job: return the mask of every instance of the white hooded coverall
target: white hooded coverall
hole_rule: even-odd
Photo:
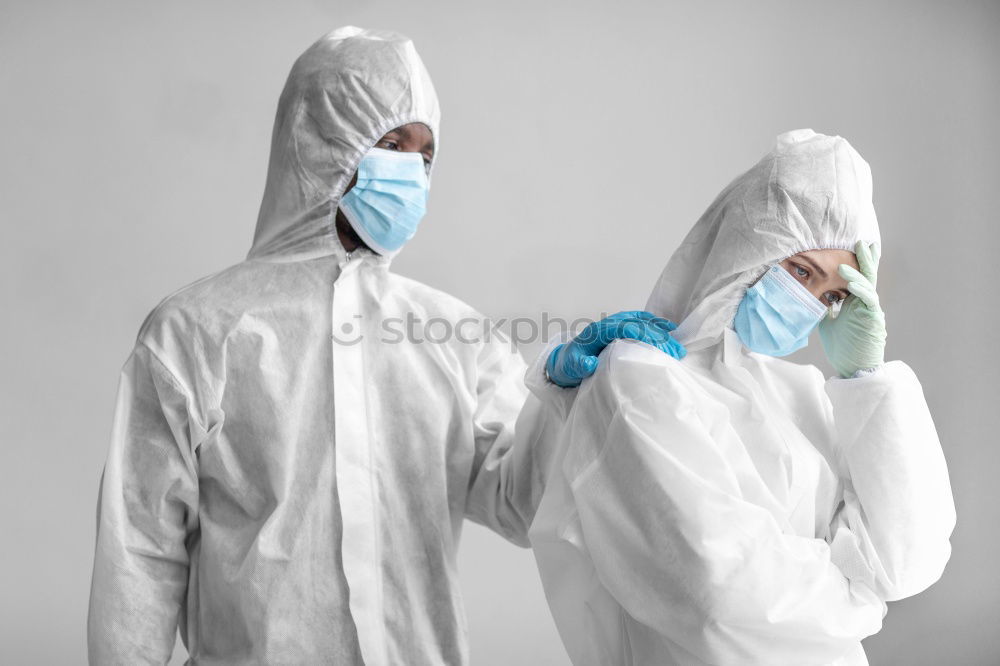
[[[945,461],[919,382],[907,364],[893,360],[866,378],[825,380],[818,369],[747,351],[730,326],[745,289],[771,264],[805,250],[832,248],[853,250],[856,241],[879,242],[868,166],[845,140],[804,130],[781,135],[773,151],[727,187],[701,218],[668,263],[646,306],[653,313],[682,323],[674,334],[690,352],[681,362],[640,343],[615,342],[604,351],[597,373],[583,384],[571,409],[535,378],[525,417],[545,410],[555,422],[567,417],[548,439],[526,417],[517,434],[552,456],[542,499],[529,533],[554,619],[575,666],[866,664],[860,640],[879,631],[887,602],[916,594],[938,579],[948,559],[955,514]]]
[[[464,517],[469,517],[526,546],[527,513],[536,502],[512,472],[512,428],[526,395],[523,362],[504,339],[475,335],[484,317],[451,296],[389,272],[389,261],[363,248],[346,254],[334,230],[337,204],[364,154],[390,129],[413,122],[425,123],[439,145],[439,104],[427,73],[411,42],[397,34],[346,27],[325,35],[297,58],[278,103],[266,186],[251,250],[246,260],[177,290],[158,304],[145,320],[121,373],[110,448],[101,482],[96,550],[88,623],[91,664],[165,664],[171,653],[178,623],[193,664],[305,664],[431,665],[467,663],[466,627],[456,568],[456,551]],[[466,323],[460,334],[439,342],[399,334],[406,316]]]

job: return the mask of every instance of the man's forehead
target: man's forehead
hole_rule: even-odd
[[[426,134],[427,138],[421,150],[434,150],[434,138],[432,132],[425,124],[417,122],[397,127],[386,134],[397,134],[402,140],[414,140],[419,138],[417,134]]]

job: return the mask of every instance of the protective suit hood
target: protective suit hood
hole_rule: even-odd
[[[411,40],[397,33],[346,26],[326,34],[312,45],[294,62],[279,100],[273,130],[269,165],[264,194],[248,259],[320,256],[343,251],[335,228],[335,214],[341,198],[365,153],[389,130],[416,121],[429,126],[437,146],[439,142],[439,106],[433,84]]]
[[[802,129],[778,135],[774,148],[753,167],[730,183],[704,213],[670,259],[647,302],[647,310],[682,324],[674,335],[692,351],[715,344],[732,321],[745,291],[763,272],[765,266],[804,251],[818,249],[843,249],[853,252],[856,242],[880,243],[880,235],[872,201],[872,180],[869,165],[845,139]]]

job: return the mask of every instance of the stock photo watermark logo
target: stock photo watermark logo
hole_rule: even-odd
[[[595,338],[599,335],[596,327],[591,326],[596,320],[588,318],[567,319],[552,316],[547,312],[543,312],[537,317],[522,317],[491,319],[487,318],[468,317],[452,320],[442,317],[422,318],[411,312],[404,317],[387,317],[373,320],[357,313],[349,320],[335,325],[331,337],[336,344],[352,347],[367,338],[389,345],[404,344],[420,345],[425,344],[485,344],[497,339],[515,349],[521,345],[547,341],[557,334],[585,338],[591,333]],[[603,319],[608,315],[602,313],[598,319]],[[622,322],[623,330],[628,323]]]

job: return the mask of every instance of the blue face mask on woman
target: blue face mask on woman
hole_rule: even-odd
[[[748,288],[734,318],[734,330],[745,346],[752,351],[772,356],[785,356],[806,346],[810,334],[827,312],[827,308],[798,281],[779,265],[772,265],[761,279]]]
[[[425,213],[429,185],[423,156],[419,153],[394,151],[373,147],[364,157],[358,167],[356,185],[340,200],[340,209],[359,237],[373,250],[384,255],[393,255],[415,234],[418,224]]]

